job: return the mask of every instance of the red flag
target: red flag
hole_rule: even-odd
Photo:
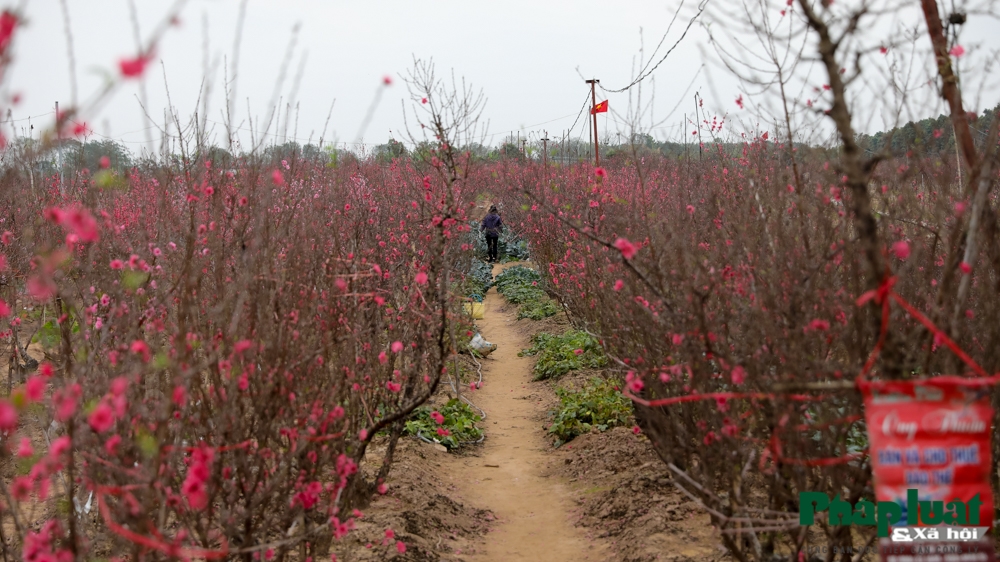
[[[591,113],[592,114],[600,113],[608,111],[608,101],[606,100],[597,104],[592,108]]]

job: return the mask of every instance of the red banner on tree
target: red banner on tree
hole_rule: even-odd
[[[879,551],[884,562],[924,562],[950,560],[966,562],[996,562],[991,536],[975,540],[955,540],[962,530],[964,539],[977,528],[992,527],[994,512],[990,477],[993,410],[989,399],[992,381],[954,377],[938,377],[932,379],[908,381],[858,381],[864,396],[869,445],[877,502],[898,502],[903,512],[890,537],[879,539]],[[949,512],[948,504],[955,501],[980,508],[962,513],[965,521]],[[942,508],[948,516],[942,520]]]

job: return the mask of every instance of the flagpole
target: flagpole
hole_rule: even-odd
[[[599,139],[597,126],[596,99],[595,84],[600,82],[596,79],[592,79],[584,81],[590,84],[592,96],[592,107],[591,112],[593,120],[595,166],[599,166],[599,144],[598,139]]]

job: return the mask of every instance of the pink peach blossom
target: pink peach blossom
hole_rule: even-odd
[[[638,248],[630,241],[624,238],[617,238],[614,243],[614,247],[619,250],[624,258],[630,260],[636,255]]]

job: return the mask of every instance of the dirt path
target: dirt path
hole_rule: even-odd
[[[555,477],[546,476],[547,465],[558,460],[548,453],[550,448],[541,429],[542,407],[536,395],[540,390],[531,383],[532,359],[518,357],[518,352],[528,346],[529,336],[519,330],[514,307],[507,304],[493,288],[485,297],[485,318],[477,322],[484,338],[499,346],[483,364],[484,385],[469,397],[488,413],[484,423],[487,434],[481,456],[452,459],[447,471],[466,499],[478,507],[490,509],[499,521],[481,549],[469,557],[470,561],[514,561],[518,560],[575,561],[598,561],[606,558],[605,548],[586,537],[584,531],[571,523],[571,513],[575,506],[567,486]],[[494,275],[502,271],[502,266],[494,266]]]

